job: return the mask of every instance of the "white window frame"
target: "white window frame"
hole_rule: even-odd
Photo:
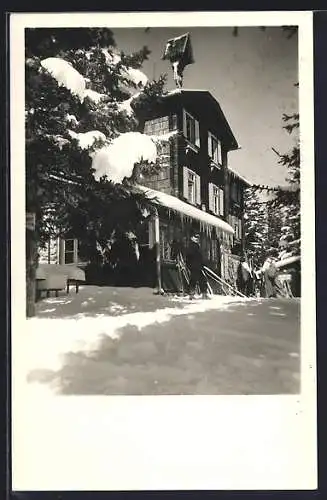
[[[221,141],[213,134],[209,131],[208,134],[208,154],[212,162],[216,165],[220,167],[222,166],[222,154]],[[213,143],[214,141],[217,145],[216,147],[213,152]]]
[[[185,166],[183,168],[183,196],[187,201],[193,205],[201,205],[201,177],[192,170]],[[194,180],[194,186],[193,193],[191,197],[189,195],[189,179],[191,175]]]
[[[232,215],[231,217],[230,215],[230,225],[233,227],[234,231],[234,238],[239,241],[240,240],[242,240],[242,219],[236,216]]]
[[[78,239],[76,238],[67,238],[63,240],[63,248],[62,250],[63,254],[62,256],[63,264],[77,264],[78,260]],[[71,251],[67,251],[66,249],[66,245],[68,241],[73,241],[73,250]],[[66,253],[73,254],[73,261],[71,262],[66,262]]]
[[[224,190],[220,187],[212,183],[209,183],[209,210],[212,211],[215,215],[220,216],[224,216]]]
[[[183,110],[183,132],[184,136],[189,144],[194,147],[195,146],[196,148],[200,148],[200,140],[199,125],[199,121],[194,118],[194,116],[184,109]],[[191,119],[194,123],[194,140],[193,142],[192,137],[188,137],[187,132],[187,119]],[[197,151],[197,149],[194,150]]]

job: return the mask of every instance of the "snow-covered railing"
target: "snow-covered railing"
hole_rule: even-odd
[[[144,192],[147,198],[155,203],[168,208],[176,212],[178,212],[186,216],[197,220],[204,224],[215,227],[228,234],[234,235],[234,229],[227,223],[221,219],[184,202],[178,198],[165,193],[154,190],[137,184],[137,188]]]

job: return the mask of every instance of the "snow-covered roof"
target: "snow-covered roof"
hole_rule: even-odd
[[[203,89],[192,89],[182,88],[179,88],[175,89],[167,92],[169,93],[165,94],[168,96],[177,94],[181,94],[184,92],[208,92],[207,90]]]
[[[280,268],[298,261],[302,258],[298,255],[297,256],[293,256],[283,259],[279,261],[275,264],[277,268]]]
[[[228,169],[231,173],[237,177],[249,186],[253,185],[252,184],[251,182],[237,172],[233,169],[229,167]]]
[[[166,207],[190,217],[200,221],[200,222],[216,227],[229,234],[234,234],[233,228],[227,223],[221,219],[208,213],[201,210],[183,201],[178,198],[165,193],[161,192],[148,188],[144,186],[138,185],[137,187],[146,194],[148,199],[153,201],[158,204]]]

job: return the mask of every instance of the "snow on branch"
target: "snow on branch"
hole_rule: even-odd
[[[129,98],[117,104],[118,110],[122,112],[124,111],[126,112],[128,116],[132,116],[134,113],[134,111],[131,105],[133,101],[134,100],[138,98],[141,93],[142,92],[137,92]]]
[[[75,115],[70,114],[66,114],[65,118],[67,122],[68,123],[72,124],[76,126],[77,126],[79,122],[78,121]]]
[[[100,149],[93,156],[92,168],[96,171],[94,175],[97,181],[105,174],[113,183],[121,183],[124,178],[131,178],[135,164],[143,162],[155,163],[157,158],[157,149],[155,144],[149,136],[136,132],[127,132],[114,139],[111,144]]]
[[[44,137],[54,142],[59,148],[61,150],[63,147],[64,146],[69,143],[69,140],[61,136],[62,135],[45,134]]]
[[[114,67],[120,63],[121,61],[121,57],[117,54],[108,50],[109,49],[103,49],[101,50],[104,55],[106,60],[106,64],[110,67]]]
[[[112,69],[116,67],[119,63],[121,66],[119,70],[122,76],[132,82],[137,86],[145,86],[148,81],[148,77],[140,70],[129,66],[125,66],[122,62],[121,55],[111,52],[106,49],[102,49],[102,51],[105,56],[107,65],[108,65],[108,69]]]
[[[97,130],[89,131],[85,133],[77,133],[71,130],[67,130],[69,134],[72,138],[77,140],[81,149],[88,149],[92,147],[94,145],[95,141],[101,140],[102,141],[106,141],[106,136],[101,132]]]
[[[178,134],[178,130],[174,130],[172,131],[167,133],[155,135],[149,135],[149,136],[156,144],[167,141],[171,138]]]
[[[123,76],[125,76],[136,85],[139,86],[143,87],[147,84],[148,80],[148,78],[141,70],[129,67],[125,68],[121,71]]]
[[[104,98],[108,96],[107,95],[102,93],[99,93],[95,91],[90,89],[86,89],[84,93],[84,98],[87,97],[91,100],[97,104]]]
[[[106,94],[102,94],[90,89],[86,89],[86,83],[87,79],[82,76],[70,63],[61,58],[55,57],[51,57],[41,61],[42,67],[50,73],[57,81],[59,86],[64,86],[74,94],[78,96],[81,102],[87,97],[95,103],[99,103],[101,99],[107,97]]]
[[[72,179],[66,179],[68,178],[58,176],[54,174],[49,174],[49,178],[53,179],[55,180],[66,184],[79,185],[80,183],[76,181],[70,180]]]
[[[85,92],[85,80],[83,76],[68,62],[60,58],[55,57],[51,57],[41,61],[42,67],[50,73],[57,81],[59,86],[63,86],[70,90],[74,94],[78,96],[81,101],[83,101]]]

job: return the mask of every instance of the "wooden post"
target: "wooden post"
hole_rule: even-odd
[[[26,288],[26,316],[31,317],[35,316],[36,288],[36,278],[37,256],[38,249],[36,235],[35,219],[36,219],[35,213],[26,212],[26,217]]]
[[[157,293],[160,294],[164,293],[163,289],[162,288],[161,269],[161,265],[160,244],[160,226],[158,210],[156,209],[155,208],[154,219],[154,234],[156,253],[156,266],[157,288]]]
[[[48,264],[52,263],[51,262],[51,240],[50,237],[47,243],[48,249],[48,257],[47,255]]]

